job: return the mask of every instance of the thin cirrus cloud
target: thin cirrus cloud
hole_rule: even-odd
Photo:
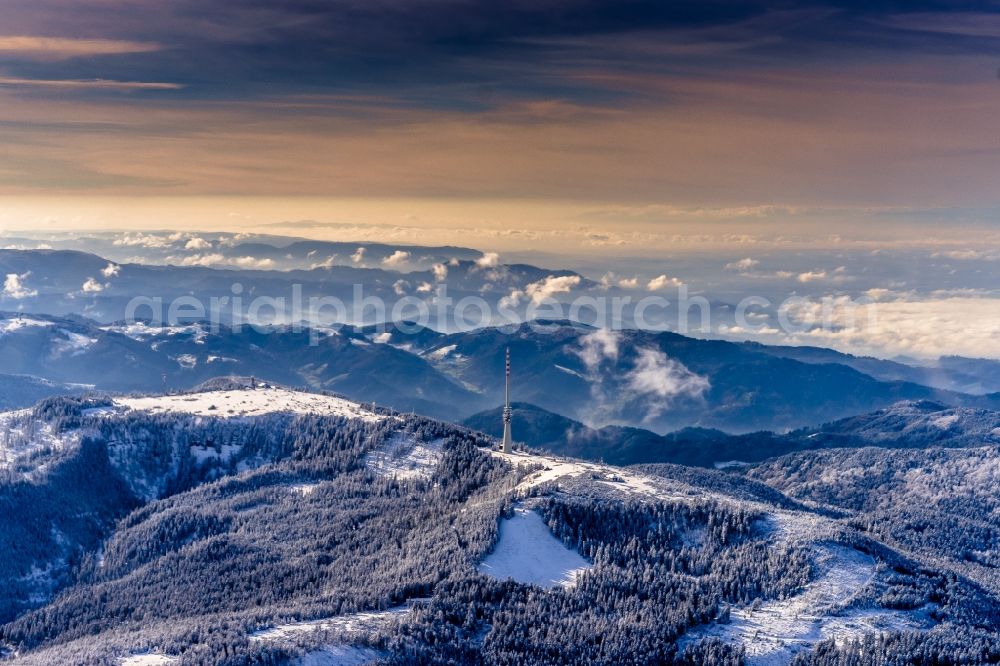
[[[90,39],[26,35],[0,35],[0,56],[24,58],[47,61],[89,56],[130,54],[152,52],[163,48],[158,43],[110,39]]]
[[[184,88],[183,84],[164,82],[124,81],[104,79],[41,79],[10,77],[0,77],[0,86],[32,87],[43,88],[123,90],[179,90]]]
[[[936,33],[947,35],[975,37],[1000,38],[1000,16],[995,13],[965,12],[954,14],[939,12],[918,12],[888,17],[884,22],[889,27],[919,32]]]

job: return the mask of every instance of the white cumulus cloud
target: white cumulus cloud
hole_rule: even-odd
[[[494,252],[485,252],[483,256],[476,260],[476,266],[480,268],[494,268],[498,266],[500,262],[500,257],[498,253]]]
[[[21,274],[12,273],[6,274],[3,291],[3,295],[15,299],[21,299],[34,297],[38,295],[38,291],[27,286],[26,281],[31,275],[31,271]]]
[[[542,280],[529,284],[523,289],[513,290],[504,300],[505,304],[516,307],[526,298],[536,305],[540,304],[560,293],[567,293],[580,284],[581,278],[575,275],[563,276],[554,276],[550,275]]]
[[[169,256],[165,258],[166,263],[182,266],[200,266],[204,267],[221,266],[229,266],[248,269],[271,269],[275,263],[271,258],[259,258],[251,256],[235,257],[226,257],[219,253],[210,253],[208,254],[196,254],[179,257],[175,256]]]
[[[634,289],[638,287],[639,282],[638,277],[633,277],[631,278],[621,278],[618,282],[618,286],[625,289]]]
[[[395,267],[404,264],[409,260],[411,255],[410,252],[400,250],[396,250],[389,256],[382,260],[383,265],[390,267]]]
[[[99,282],[94,277],[90,277],[82,284],[81,290],[85,293],[97,293],[102,291],[105,289],[106,285]]]
[[[827,277],[827,271],[817,270],[815,271],[808,271],[799,274],[796,279],[802,283],[807,283],[825,280]]]
[[[724,268],[727,270],[734,270],[742,272],[747,272],[756,268],[760,265],[760,261],[750,257],[746,257],[726,264]]]
[[[184,247],[188,250],[200,251],[210,249],[213,245],[208,241],[199,237],[193,237],[187,241]]]
[[[647,290],[652,291],[661,290],[670,287],[678,287],[683,286],[683,282],[677,278],[664,275],[660,275],[650,280],[647,284]]]
[[[272,258],[258,258],[250,256],[245,256],[229,259],[228,262],[229,264],[243,268],[265,269],[269,269],[273,267],[275,263]]]
[[[105,268],[101,270],[101,274],[108,279],[119,276],[120,268],[117,264],[109,263]]]

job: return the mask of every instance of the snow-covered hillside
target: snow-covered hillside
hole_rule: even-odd
[[[794,655],[830,638],[840,643],[890,631],[926,631],[932,624],[928,614],[930,606],[907,612],[876,607],[869,599],[877,580],[875,561],[871,556],[853,548],[828,542],[839,530],[839,522],[812,513],[778,508],[761,501],[737,500],[725,493],[611,466],[524,452],[505,454],[494,450],[492,455],[532,470],[515,489],[523,497],[532,489],[549,484],[563,493],[571,493],[582,484],[596,484],[612,491],[613,495],[631,500],[676,502],[709,500],[732,503],[764,512],[760,530],[771,534],[777,543],[809,544],[817,574],[797,595],[759,605],[733,608],[730,622],[697,627],[684,638],[682,646],[711,637],[745,648],[748,666],[771,666],[787,664]],[[547,587],[570,584],[590,564],[555,539],[537,514],[522,508],[501,524],[500,539],[495,551],[478,566],[480,571],[489,575]]]
[[[79,441],[79,432],[56,433],[51,423],[32,418],[32,410],[26,409],[0,413],[0,470],[11,467],[16,460],[26,458],[36,452],[46,450],[59,451],[74,445]]]
[[[896,610],[876,607],[862,601],[863,594],[876,582],[876,565],[872,557],[854,549],[832,544],[821,544],[815,548],[815,562],[818,573],[802,592],[787,599],[777,600],[759,605],[733,609],[729,622],[696,628],[681,642],[682,646],[709,637],[716,637],[728,643],[741,645],[746,649],[746,666],[775,666],[789,663],[794,655],[808,650],[821,641],[831,639],[841,644],[872,634],[878,635],[892,631],[924,632],[933,625],[928,612],[935,609],[931,606],[913,611]]]
[[[250,417],[283,412],[344,417],[369,421],[377,421],[385,418],[358,404],[342,398],[270,386],[263,386],[255,389],[250,388],[199,392],[140,398],[116,398],[113,404],[122,408],[153,413],[171,413],[223,418],[238,417]]]

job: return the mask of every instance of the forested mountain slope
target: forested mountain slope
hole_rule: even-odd
[[[1000,609],[995,590],[939,554],[916,552],[895,536],[866,528],[865,506],[843,502],[827,508],[790,498],[761,481],[783,487],[776,473],[752,480],[709,470],[669,466],[620,468],[522,452],[504,456],[490,449],[495,440],[463,428],[321,395],[223,381],[196,393],[156,397],[52,399],[16,416],[20,438],[4,445],[14,452],[0,483],[4,605],[0,649],[16,664],[222,664],[411,663],[692,664],[785,663],[797,655],[822,656],[865,636],[882,633],[914,654],[934,649],[984,659],[1000,637]]]

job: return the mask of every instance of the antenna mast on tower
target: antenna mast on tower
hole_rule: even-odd
[[[505,381],[505,404],[503,412],[503,421],[504,427],[502,445],[501,451],[505,453],[512,453],[512,448],[511,425],[512,411],[510,405],[510,352],[509,347],[506,350]]]

